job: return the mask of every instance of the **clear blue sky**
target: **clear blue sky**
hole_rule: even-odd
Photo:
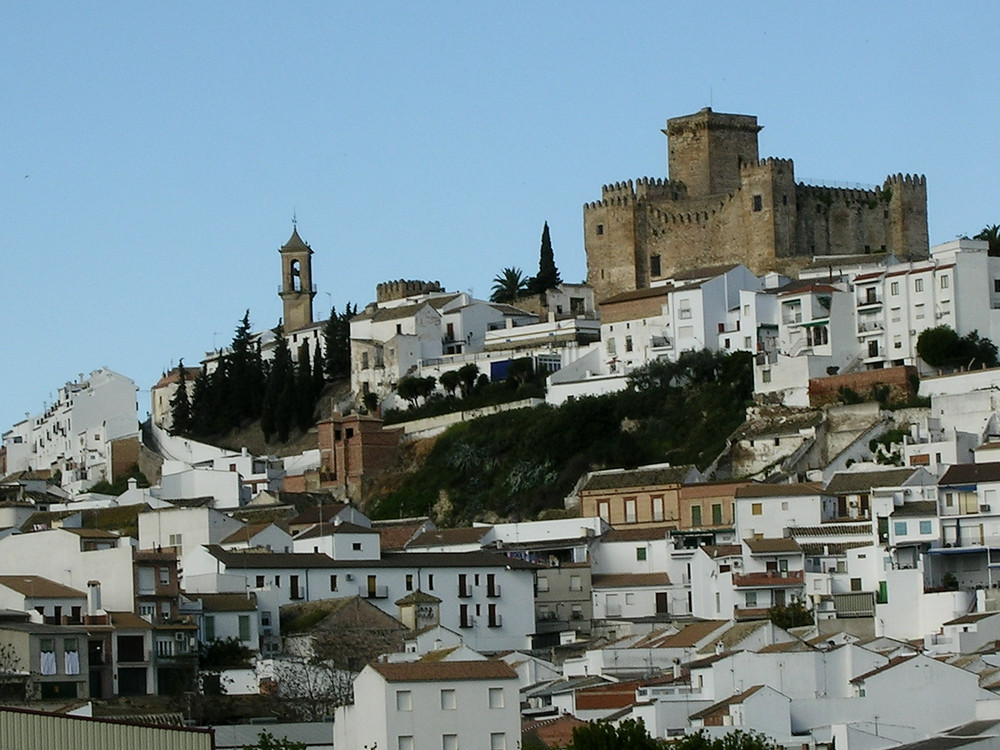
[[[549,221],[558,267],[567,281],[583,280],[582,204],[599,198],[602,183],[666,174],[664,120],[705,107],[759,117],[761,155],[794,158],[797,178],[878,184],[891,172],[927,174],[931,241],[936,244],[1000,221],[998,97],[1000,6],[994,3],[626,3],[590,2],[421,4],[320,2],[20,3],[7,0],[0,16],[0,246],[5,282],[0,357],[0,431],[43,407],[65,381],[105,365],[132,378],[140,388],[140,417],[148,410],[148,388],[181,357],[193,365],[213,346],[226,344],[247,307],[255,330],[276,324],[280,315],[278,249],[290,236],[293,211],[302,237],[313,247],[317,318],[349,300],[364,306],[380,280],[421,277],[487,297],[492,277],[506,265],[536,271],[542,222]]]

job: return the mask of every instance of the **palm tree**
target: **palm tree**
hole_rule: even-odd
[[[981,232],[976,235],[974,239],[987,241],[989,245],[988,255],[993,256],[1000,256],[1000,225],[992,225],[984,228]]]
[[[514,303],[522,295],[528,292],[528,280],[519,268],[508,267],[503,269],[502,273],[494,277],[490,301],[501,303]]]

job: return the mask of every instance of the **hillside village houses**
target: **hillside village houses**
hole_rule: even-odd
[[[339,707],[330,732],[337,746],[517,748],[523,720],[640,718],[656,738],[744,729],[764,732],[783,747],[875,750],[942,736],[944,745],[994,741],[1000,721],[1000,501],[1000,416],[996,370],[938,375],[916,356],[919,332],[938,324],[999,339],[1000,269],[984,242],[962,239],[928,249],[923,178],[892,178],[869,195],[830,194],[794,182],[790,160],[758,160],[755,117],[707,112],[668,122],[671,179],[604,186],[602,200],[585,208],[589,284],[566,284],[511,305],[488,302],[423,281],[387,281],[350,324],[352,396],[319,423],[316,447],[282,458],[220,448],[172,433],[169,406],[180,380],[175,369],[152,388],[151,425],[140,434],[133,381],[104,368],[61,388],[56,402],[4,432],[0,470],[0,644],[12,649],[15,663],[3,666],[21,695],[69,701],[198,691],[198,648],[229,639],[248,649],[251,663],[208,681],[236,692],[300,697],[282,664],[312,670],[287,625],[288,606],[349,601],[399,625],[404,646],[356,671],[352,704]],[[358,500],[414,431],[384,430],[377,414],[354,414],[365,393],[376,393],[383,408],[406,406],[393,390],[405,375],[435,376],[471,363],[486,377],[501,380],[514,360],[527,356],[547,377],[549,403],[626,388],[628,375],[651,362],[701,348],[753,354],[755,403],[723,458],[707,467],[660,465],[587,471],[565,501],[565,517],[439,529],[432,518],[371,520]],[[280,251],[284,331],[293,352],[322,353],[324,324],[313,320],[312,250],[295,230]],[[908,387],[916,377],[931,406],[890,412],[875,404],[835,405],[837,388]],[[87,492],[98,479],[112,479],[139,463],[154,484],[116,497]],[[753,234],[744,258],[718,256],[733,226]],[[788,228],[790,203],[802,214],[785,249],[753,222]],[[264,358],[271,356],[276,333],[266,329],[252,338]],[[210,371],[226,352],[214,351],[201,364]],[[695,238],[694,228],[720,241],[710,247]]]

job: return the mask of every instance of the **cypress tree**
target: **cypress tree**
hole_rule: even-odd
[[[304,433],[312,423],[312,419],[315,403],[312,368],[308,343],[306,343],[301,347],[299,360],[296,371],[295,398],[295,420],[300,430]]]
[[[539,270],[537,275],[531,281],[531,292],[541,294],[547,290],[561,284],[562,280],[554,261],[554,256],[547,221],[543,227],[540,250]]]
[[[325,366],[326,376],[329,381],[350,377],[350,320],[357,312],[357,305],[352,306],[348,301],[342,314],[337,314],[335,306],[331,309],[330,317],[324,330],[325,358]]]
[[[191,406],[187,391],[186,372],[182,358],[178,364],[179,382],[178,388],[170,402],[172,419],[173,433],[182,435],[188,433],[191,423]]]
[[[321,346],[318,342],[313,360],[312,385],[313,396],[313,400],[316,401],[320,398],[323,392],[325,381],[324,368],[324,364]]]

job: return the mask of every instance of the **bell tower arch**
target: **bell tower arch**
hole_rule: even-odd
[[[282,269],[282,281],[279,293],[283,303],[283,324],[285,332],[295,331],[313,324],[313,315],[312,302],[316,292],[311,273],[311,258],[313,251],[300,237],[297,231],[297,227],[293,225],[292,237],[279,249]]]

